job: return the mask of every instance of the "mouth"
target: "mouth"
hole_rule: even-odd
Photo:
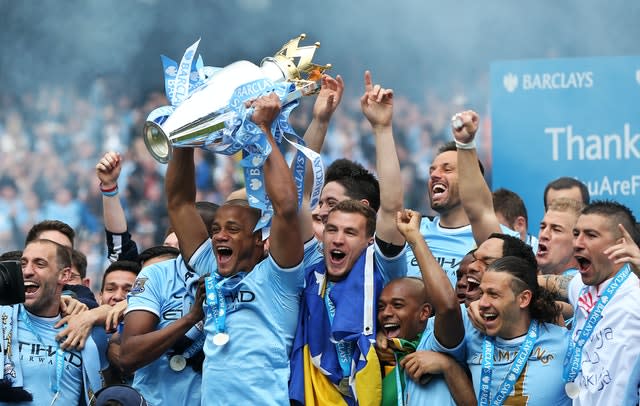
[[[221,246],[217,247],[216,248],[216,252],[217,260],[218,264],[223,264],[227,263],[231,259],[233,252],[232,248]]]
[[[480,281],[474,277],[468,275],[467,280],[467,292],[470,293],[474,293],[479,289]]]
[[[40,285],[35,282],[31,281],[25,281],[24,284],[25,291],[25,295],[30,296],[34,295],[39,289]]]
[[[447,188],[444,184],[440,183],[434,183],[431,189],[432,199],[438,199],[442,197],[446,192]]]
[[[330,256],[331,262],[336,264],[340,263],[345,259],[346,255],[343,251],[336,249],[330,251]]]
[[[384,334],[389,338],[395,338],[399,337],[400,331],[400,325],[396,323],[385,323],[384,325],[383,323]]]
[[[581,273],[584,273],[588,271],[591,265],[591,261],[588,259],[584,257],[580,256],[575,256],[575,258],[578,263],[578,268]]]
[[[485,312],[480,314],[485,323],[485,326],[489,327],[486,325],[490,324],[496,320],[498,316],[497,313],[491,312]]]
[[[539,243],[538,248],[538,250],[536,254],[537,257],[541,257],[545,256],[548,252],[548,248],[546,245],[546,244]]]

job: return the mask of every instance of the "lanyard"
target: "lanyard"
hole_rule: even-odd
[[[227,305],[223,291],[224,285],[230,281],[235,281],[237,285],[246,275],[246,273],[242,272],[228,278],[224,278],[217,274],[205,278],[206,297],[205,301],[208,313],[211,314],[214,319],[216,332],[225,335],[226,341],[219,345],[224,345],[228,341],[228,337],[226,334],[226,327]]]
[[[493,368],[494,338],[485,336],[483,343],[483,354],[482,369],[479,404],[483,406],[486,405],[502,405],[511,392],[517,380],[521,374],[533,349],[538,336],[539,329],[539,325],[537,321],[531,321],[527,334],[517,353],[516,357],[492,401],[490,402],[491,377]]]
[[[605,307],[611,300],[619,288],[626,280],[629,276],[631,272],[629,264],[626,264],[623,268],[619,270],[599,299],[589,315],[581,332],[576,342],[573,338],[573,330],[571,339],[569,341],[569,347],[564,361],[563,378],[565,382],[573,382],[581,369],[582,349],[593,332],[597,324],[602,317],[602,313]],[[574,319],[574,325],[573,329],[575,330],[576,324]]]
[[[55,366],[56,364],[55,375],[55,380],[51,383],[50,387],[52,392],[54,393],[54,397],[52,401],[52,405],[57,399],[59,394],[61,382],[64,371],[64,352],[58,344],[56,349]],[[20,318],[25,324],[29,331],[35,336],[38,341],[43,347],[46,346],[40,335],[36,331],[36,330],[25,309],[21,305],[20,310]]]

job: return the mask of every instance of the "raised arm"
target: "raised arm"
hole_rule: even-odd
[[[127,225],[126,217],[120,199],[118,191],[118,181],[122,167],[122,159],[119,153],[115,152],[106,152],[96,166],[96,175],[100,183],[100,188],[102,192],[103,216],[109,260],[112,262],[125,259],[136,261],[138,252],[135,242],[131,240]]]
[[[495,232],[501,233],[500,224],[495,214],[491,192],[480,170],[474,140],[479,124],[479,117],[477,113],[469,110],[456,114],[452,128],[457,147],[458,173],[459,192],[462,205],[471,224],[473,235],[478,246],[487,239],[489,235]],[[460,122],[455,123],[456,116]]]
[[[448,278],[432,254],[420,232],[420,226],[421,214],[407,209],[397,213],[397,227],[402,234],[413,251],[421,272],[426,294],[435,311],[434,334],[438,341],[447,348],[456,347],[462,340],[464,336],[464,329],[460,307],[454,291]]]
[[[283,268],[288,268],[298,265],[303,259],[303,244],[297,211],[297,194],[292,174],[271,133],[271,124],[280,112],[280,102],[276,94],[272,93],[257,99],[251,105],[254,109],[251,120],[258,125],[266,135],[272,151],[263,166],[266,192],[273,206],[274,213],[272,218],[270,234],[270,254],[276,263]]]
[[[393,90],[382,88],[379,84],[373,85],[370,71],[366,71],[364,75],[365,92],[360,100],[363,113],[372,126],[376,147],[376,171],[378,176],[380,188],[380,210],[378,214],[376,226],[376,236],[383,241],[397,245],[404,245],[404,238],[396,226],[396,213],[403,208],[403,199],[404,199],[400,168],[393,136],[392,126],[393,104]]]
[[[344,83],[341,76],[337,75],[335,79],[328,75],[323,74],[321,84],[321,89],[316,98],[313,109],[313,118],[304,135],[304,139],[306,146],[317,153],[321,152],[328,129],[331,117],[337,108],[341,100],[344,88]],[[313,183],[313,172],[309,162],[307,165],[305,173],[304,192],[304,199],[300,213],[300,224],[303,241],[307,241],[311,239],[313,235],[312,219],[309,206],[309,202],[311,190]]]
[[[168,201],[167,205],[171,226],[178,238],[181,253],[186,264],[196,250],[209,236],[206,226],[198,212],[195,205],[196,193],[195,177],[194,152],[192,148],[174,148],[173,157],[169,162],[166,175],[165,186]]]

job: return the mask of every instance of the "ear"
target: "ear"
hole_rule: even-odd
[[[523,216],[519,216],[515,219],[514,224],[514,230],[519,232],[526,231],[527,227],[527,223],[524,217]]]
[[[82,280],[82,284],[86,287],[90,288],[91,284],[91,279],[89,278],[85,278]]]
[[[532,296],[532,292],[527,289],[523,291],[518,295],[519,306],[522,310],[523,309],[527,307],[531,304]]]
[[[58,282],[61,286],[71,279],[71,267],[64,267],[59,273],[58,278]]]
[[[364,204],[370,207],[371,207],[370,202],[369,203],[368,199],[360,199],[359,201]]]
[[[421,322],[426,322],[431,315],[433,314],[432,310],[432,306],[428,303],[424,303],[421,307],[419,315],[419,318]]]

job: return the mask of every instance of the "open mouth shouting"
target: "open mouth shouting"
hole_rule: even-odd
[[[547,245],[544,243],[540,243],[539,241],[538,247],[538,251],[536,253],[536,257],[538,258],[542,258],[544,257],[549,253]]]
[[[217,246],[216,249],[216,259],[219,266],[222,265],[229,263],[231,259],[233,252],[234,251],[230,248],[225,246]]]
[[[32,296],[37,292],[40,287],[41,286],[37,283],[33,281],[25,281],[24,284],[25,290],[25,294],[28,296]]]
[[[432,184],[431,192],[431,196],[432,200],[439,200],[443,198],[447,190],[447,188],[445,184],[439,182]]]
[[[398,338],[400,335],[400,324],[392,322],[387,322],[382,324],[383,330],[383,334],[388,338]]]
[[[589,271],[589,270],[591,266],[591,260],[588,259],[582,256],[575,256],[575,258],[578,263],[578,268],[580,273],[583,274]]]

